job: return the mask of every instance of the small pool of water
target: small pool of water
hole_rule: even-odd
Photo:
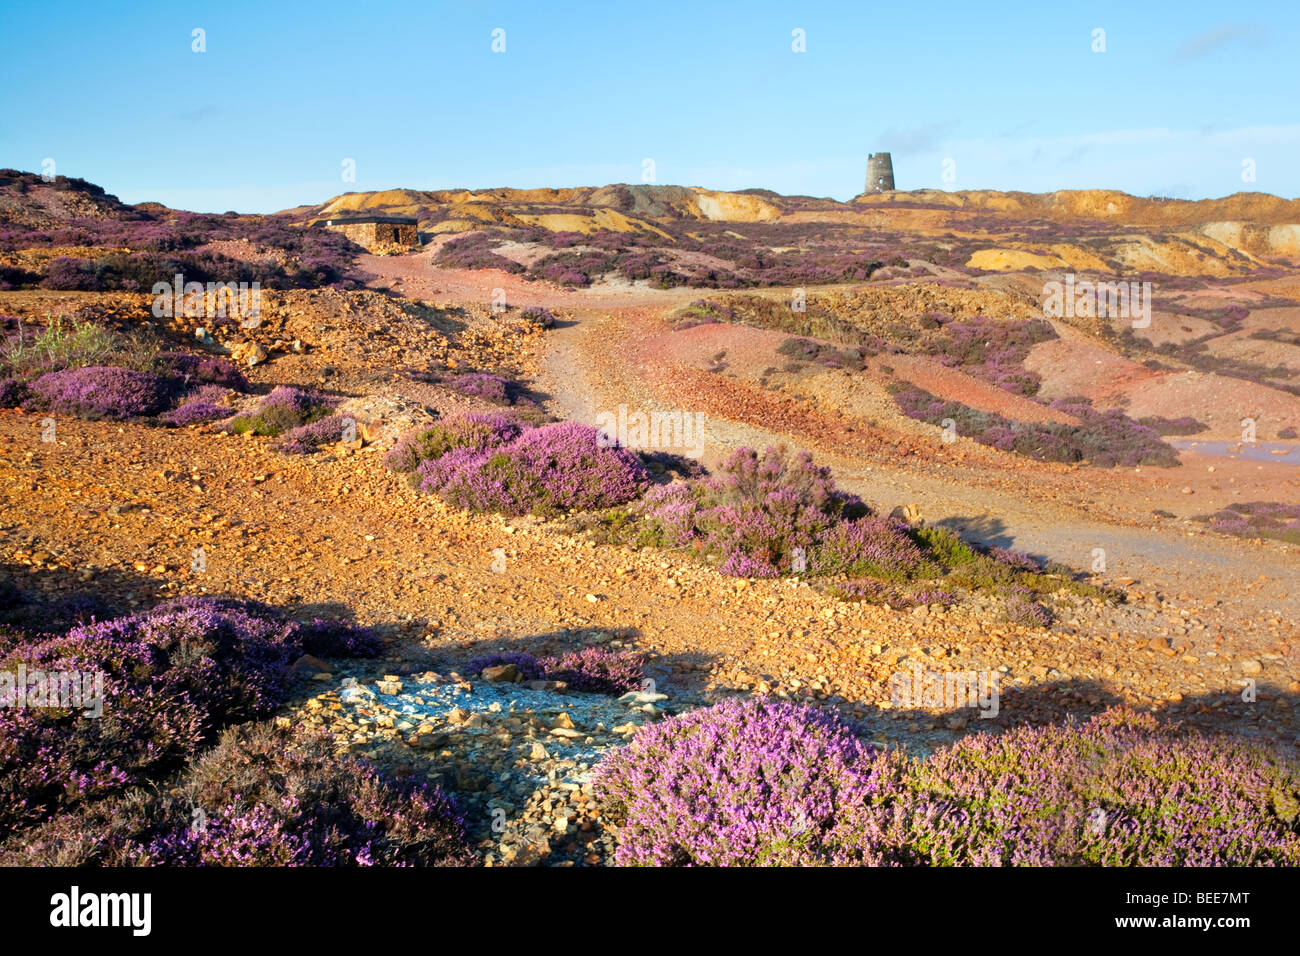
[[[1300,465],[1300,444],[1276,442],[1257,442],[1251,443],[1235,442],[1183,440],[1173,440],[1168,443],[1180,450],[1192,451],[1198,454],[1232,459],[1263,462],[1268,461],[1291,465]]]

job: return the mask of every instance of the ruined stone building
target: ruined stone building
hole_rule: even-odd
[[[353,215],[326,220],[322,223],[325,227],[344,234],[347,238],[374,253],[398,252],[419,246],[418,229],[418,219],[405,217]]]
[[[887,152],[869,154],[865,193],[891,191],[895,189],[891,155]]]

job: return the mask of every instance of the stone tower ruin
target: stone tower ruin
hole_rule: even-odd
[[[869,154],[866,184],[866,192],[880,192],[891,191],[895,189],[891,155],[887,152]]]

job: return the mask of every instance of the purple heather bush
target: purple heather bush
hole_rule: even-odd
[[[989,550],[989,555],[998,562],[1014,569],[1033,572],[1040,570],[1040,564],[1038,560],[1026,553],[993,545]]]
[[[234,409],[210,402],[194,401],[179,406],[162,414],[159,419],[166,424],[179,427],[216,421],[228,418],[235,414]]]
[[[259,724],[227,730],[219,745],[189,768],[180,788],[174,793],[132,792],[119,799],[86,806],[23,834],[0,849],[0,863],[9,865],[120,866],[466,866],[476,862],[466,840],[463,820],[453,802],[438,789],[421,780],[388,777],[357,758],[339,754],[331,739]]]
[[[289,679],[288,666],[309,641],[319,648],[346,649],[346,642],[321,636],[313,624],[303,629],[267,608],[228,599],[187,597],[166,602],[145,613],[81,625],[60,636],[11,648],[0,661],[0,672],[14,673],[20,664],[31,671],[103,673],[103,716],[89,720],[78,710],[0,708],[0,830],[35,822],[54,810],[102,797],[178,766],[224,725],[268,716],[284,701]],[[370,646],[358,640],[359,651]]]
[[[29,395],[25,382],[19,378],[7,377],[0,380],[0,408],[16,408],[23,404]]]
[[[528,653],[504,653],[475,657],[463,666],[465,674],[478,675],[486,668],[513,664],[521,680],[543,680],[564,681],[574,690],[618,696],[641,687],[645,662],[644,655],[632,651],[614,652],[604,648],[590,647],[582,650],[539,659]]]
[[[901,796],[902,762],[856,740],[835,717],[806,705],[759,698],[742,701],[733,699],[641,728],[628,745],[612,752],[598,766],[595,784],[607,817],[617,828],[616,862],[621,865],[755,866],[760,865],[881,865],[897,862],[901,835],[886,809]]]
[[[501,405],[513,404],[513,384],[502,377],[482,372],[471,372],[454,377],[450,383],[451,388],[464,395]]]
[[[1184,416],[1171,419],[1158,416],[1149,416],[1138,420],[1141,425],[1154,429],[1161,436],[1173,435],[1178,436],[1194,435],[1208,430],[1208,426],[1188,416]]]
[[[241,392],[246,391],[249,386],[247,379],[237,366],[227,357],[200,355],[177,352],[162,352],[154,357],[155,372],[180,381],[181,388],[205,385],[214,385]]]
[[[274,450],[289,454],[309,454],[315,452],[320,446],[344,441],[350,424],[354,424],[353,420],[345,416],[329,415],[306,424],[290,429],[282,434],[273,445]]]
[[[382,642],[373,629],[350,622],[314,616],[311,620],[297,623],[295,631],[296,639],[305,653],[322,657],[369,657],[377,655],[382,648]]]
[[[539,663],[545,673],[546,679],[565,682],[574,690],[618,696],[641,687],[646,659],[643,654],[631,651],[615,652],[599,647],[590,647],[582,650],[542,659]]]
[[[1047,608],[1036,602],[1030,589],[1020,585],[1015,585],[1006,590],[1003,603],[1003,612],[1010,623],[1028,628],[1048,627],[1052,622],[1052,614]]]
[[[1253,538],[1271,538],[1294,543],[1300,543],[1300,504],[1256,501],[1232,504],[1215,514],[1196,519],[1207,523],[1213,530],[1230,535]]]
[[[910,526],[896,519],[877,516],[869,516],[839,523],[823,535],[812,556],[811,568],[815,574],[843,574],[853,577],[867,576],[878,579],[899,580],[911,576],[923,562],[922,552],[910,536]]]
[[[287,431],[310,423],[325,416],[338,401],[313,391],[286,386],[277,386],[251,411],[240,413],[225,426],[227,430],[237,434],[249,433],[267,436],[278,436]]]
[[[597,767],[596,788],[617,836],[616,862],[622,865],[721,865],[806,864],[1216,866],[1297,864],[1300,860],[1300,770],[1278,754],[1239,741],[1159,726],[1151,715],[1112,710],[1084,722],[971,735],[920,760],[875,751],[852,737],[835,716],[803,705],[760,698],[742,702],[735,699],[642,728],[627,747],[613,752]]]
[[[909,845],[919,860],[931,865],[1052,865],[1195,866],[1296,865],[1300,859],[1300,775],[1280,757],[1241,742],[1158,725],[1152,716],[1113,710],[1083,723],[1011,730],[1000,734],[975,733],[913,765],[907,781],[911,794],[906,812]]]
[[[563,422],[527,429],[508,444],[493,450],[462,447],[421,463],[416,471],[421,489],[465,510],[513,515],[583,511],[622,505],[639,495],[648,483],[648,474],[636,454],[616,445],[609,445],[600,429],[573,422]]]
[[[1081,425],[1014,422],[996,413],[986,413],[956,401],[944,401],[916,387],[903,387],[894,392],[893,397],[900,410],[909,417],[937,425],[950,418],[956,423],[957,433],[986,445],[1041,461],[1083,462],[1100,467],[1151,465],[1158,467],[1177,467],[1180,463],[1177,451],[1162,441],[1158,432],[1127,417],[1118,408],[1102,412],[1094,410],[1086,399],[1064,398],[1053,400],[1048,406],[1079,418]]]
[[[509,415],[498,413],[456,413],[429,427],[413,431],[404,435],[385,456],[383,464],[391,470],[403,473],[414,472],[422,462],[438,459],[452,450],[465,449],[477,452],[496,449],[507,444],[519,436],[522,429],[521,423]]]
[[[51,372],[36,379],[30,386],[31,398],[29,402],[39,410],[85,418],[123,420],[154,415],[166,408],[169,403],[171,387],[167,379],[151,373],[116,367],[90,366]]]
[[[858,498],[836,489],[828,468],[816,466],[806,451],[791,457],[771,447],[762,454],[744,447],[736,451],[712,476],[655,488],[631,510],[644,521],[646,543],[662,547],[691,549],[717,564],[723,573],[744,577],[774,577],[791,572],[797,547],[812,555],[819,540],[840,521],[865,515],[868,509]]]

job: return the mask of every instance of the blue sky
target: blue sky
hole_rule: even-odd
[[[999,189],[1117,188],[1140,195],[1204,198],[1251,190],[1300,197],[1300,5],[1289,0],[1230,5],[1209,2],[1093,3],[844,2],[644,3],[337,2],[103,3],[46,1],[0,7],[0,165],[35,171],[51,158],[58,174],[88,178],[129,202],[152,200],[200,211],[272,211],[358,189],[570,186],[643,181],[644,159],[653,159],[656,182],[724,189],[763,188],[846,200],[862,190],[868,152],[892,151],[898,188]],[[206,53],[192,52],[195,28],[205,30]],[[505,52],[492,52],[494,29],[505,30]],[[355,160],[355,182],[344,182],[343,161]],[[793,52],[795,29],[804,31],[806,52]],[[1104,30],[1105,52],[1094,52],[1096,29]],[[1245,162],[1253,160],[1254,182],[1242,179]]]

